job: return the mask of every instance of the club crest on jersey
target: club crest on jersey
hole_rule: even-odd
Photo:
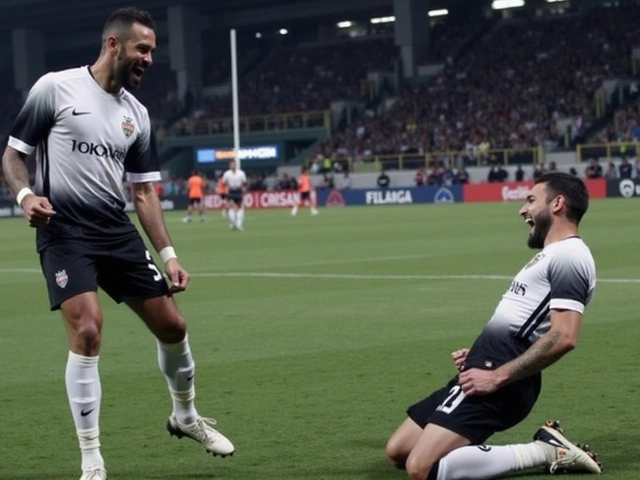
[[[525,269],[527,269],[531,267],[537,263],[543,258],[544,258],[545,254],[541,253],[536,254],[525,267]]]
[[[56,282],[59,287],[64,289],[68,283],[68,276],[66,272],[67,271],[63,269],[55,273],[55,278]]]
[[[130,136],[134,133],[135,127],[133,123],[132,118],[127,116],[124,116],[124,120],[122,124],[122,128],[123,132],[127,138],[132,137]]]

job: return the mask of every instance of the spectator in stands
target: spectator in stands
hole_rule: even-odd
[[[608,179],[615,179],[618,177],[618,173],[616,168],[613,162],[610,161],[608,164],[607,170],[605,174],[605,178]]]
[[[346,170],[343,176],[341,185],[341,189],[350,189],[351,187],[351,177],[349,176],[349,172],[350,171]]]
[[[622,157],[622,158],[620,163],[618,167],[619,171],[619,177],[622,179],[628,179],[632,178],[633,174],[633,167],[630,163],[626,155]]]
[[[570,167],[569,172],[570,174],[574,176],[578,176],[578,173],[575,167]]]
[[[545,173],[547,172],[543,163],[536,163],[534,167],[533,174],[533,178],[534,182],[536,180]]]
[[[495,183],[499,181],[498,176],[498,172],[497,167],[496,165],[492,165],[489,170],[487,178],[487,182],[491,183]]]
[[[330,173],[326,173],[324,176],[322,181],[319,187],[321,188],[328,189],[332,190],[335,189],[335,184],[333,175]]]
[[[424,186],[426,185],[426,178],[427,176],[426,171],[424,167],[422,167],[416,172],[414,180],[417,187]]]
[[[390,184],[390,178],[382,168],[380,175],[377,178],[377,186],[380,188],[387,188]]]
[[[439,184],[441,176],[439,165],[432,163],[432,165],[428,175],[427,176],[426,185],[429,186],[433,186]]]
[[[551,161],[549,164],[548,168],[546,173],[552,172],[556,172],[557,170],[557,166],[555,161]]]
[[[280,178],[279,184],[277,188],[280,190],[297,190],[297,183],[294,178],[285,173],[281,179]]]
[[[585,170],[585,177],[588,179],[601,178],[603,175],[603,170],[601,165],[599,165],[597,158],[591,158],[588,165]]]
[[[522,168],[521,164],[518,164],[518,166],[515,173],[515,180],[519,182],[522,182],[524,179],[524,171]]]
[[[462,166],[458,168],[454,177],[454,183],[459,184],[467,184],[469,181],[469,175],[464,166]]]
[[[509,174],[502,164],[499,164],[498,167],[496,174],[497,180],[499,182],[506,182]]]

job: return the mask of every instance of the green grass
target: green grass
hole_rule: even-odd
[[[189,291],[179,297],[180,306],[189,321],[191,342],[197,365],[197,404],[201,413],[218,419],[220,429],[233,440],[238,450],[233,458],[218,459],[205,455],[193,441],[171,439],[163,427],[171,405],[164,380],[156,366],[154,341],[128,309],[101,297],[106,321],[100,364],[103,392],[101,423],[103,451],[111,480],[231,479],[236,480],[387,480],[407,478],[384,461],[384,443],[405,415],[405,408],[448,380],[454,372],[449,353],[472,342],[490,316],[509,280],[446,279],[430,278],[445,275],[513,275],[534,254],[526,248],[527,228],[517,215],[516,203],[327,209],[313,219],[306,210],[291,219],[286,211],[248,212],[245,232],[232,232],[217,213],[206,223],[182,224],[179,212],[168,215],[168,223],[182,263],[194,274]],[[79,453],[66,399],[63,377],[67,351],[66,339],[59,313],[49,313],[42,275],[21,269],[39,269],[33,243],[33,232],[19,219],[0,221],[0,284],[2,288],[0,350],[0,479],[78,479]],[[516,428],[493,437],[489,443],[526,442],[545,419],[561,419],[569,437],[594,446],[605,464],[605,474],[617,480],[637,479],[640,468],[640,417],[637,412],[640,383],[637,371],[638,314],[638,283],[600,283],[586,315],[578,349],[546,372],[542,396],[530,417]],[[638,279],[638,203],[632,200],[594,201],[580,231],[593,250],[601,279]],[[288,277],[255,276],[260,273],[299,274]],[[406,280],[389,275],[417,275],[426,277]],[[235,271],[237,279],[215,275]]]

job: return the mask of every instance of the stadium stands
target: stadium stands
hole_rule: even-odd
[[[537,19],[507,21],[500,24],[462,58],[447,67],[443,74],[422,85],[410,86],[392,107],[373,118],[366,118],[337,134],[329,146],[330,154],[337,151],[353,155],[384,153],[476,150],[483,148],[506,148],[521,149],[538,146],[554,147],[560,135],[556,127],[557,119],[565,117],[581,117],[585,123],[595,118],[595,103],[593,97],[605,78],[632,75],[631,49],[640,42],[640,31],[633,23],[640,10],[634,6],[617,9],[597,9],[586,14]]]

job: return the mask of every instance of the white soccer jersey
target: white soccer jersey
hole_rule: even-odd
[[[583,313],[586,306],[593,296],[596,284],[596,272],[595,263],[590,251],[581,238],[577,237],[570,238],[550,244],[539,253],[516,275],[509,288],[503,296],[487,326],[487,333],[508,332],[511,336],[529,343],[535,342],[550,329],[550,309],[565,309]]]
[[[243,188],[247,181],[245,173],[241,169],[236,169],[235,172],[230,169],[223,174],[223,182],[227,185],[230,190],[235,190]]]
[[[26,154],[36,151],[37,166],[35,192],[48,197],[57,213],[47,227],[38,229],[39,249],[55,238],[72,238],[100,240],[133,233],[135,229],[124,212],[126,202],[122,184],[125,177],[131,182],[160,181],[159,164],[147,110],[133,95],[123,89],[118,94],[111,94],[103,90],[94,79],[88,67],[82,67],[46,74],[34,84],[22,109],[16,119],[10,134],[9,145]]]

